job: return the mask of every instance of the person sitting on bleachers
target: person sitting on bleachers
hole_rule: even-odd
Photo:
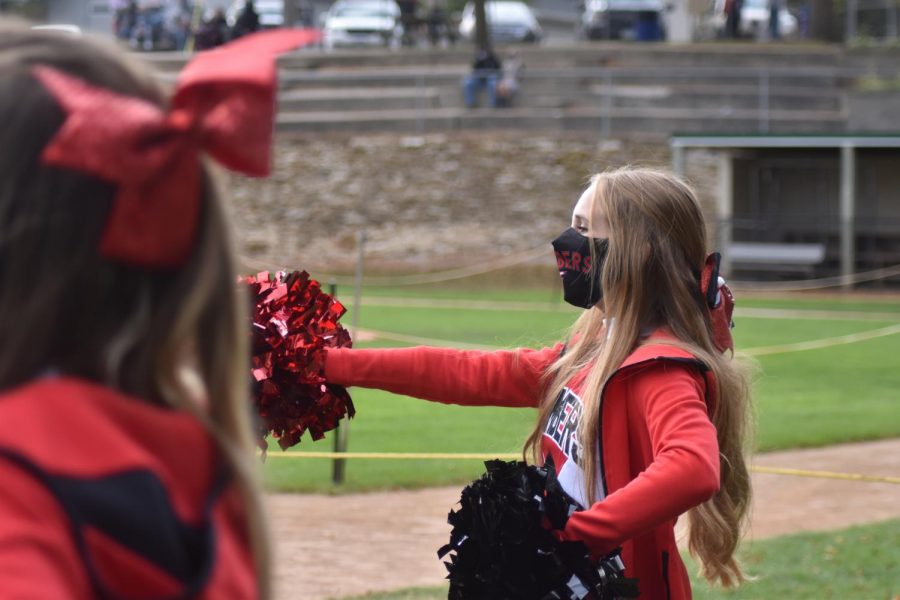
[[[486,90],[488,98],[488,104],[492,107],[497,107],[497,86],[500,76],[502,65],[498,57],[488,48],[477,50],[472,68],[472,72],[463,79],[463,92],[466,108],[473,108],[477,106],[477,94],[482,89]]]

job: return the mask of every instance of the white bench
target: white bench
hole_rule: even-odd
[[[728,254],[727,258],[733,271],[747,270],[760,271],[772,271],[802,273],[811,275],[814,271],[816,266],[822,263],[826,256],[826,248],[824,244],[748,242],[732,242],[728,247]]]

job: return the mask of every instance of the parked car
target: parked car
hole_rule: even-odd
[[[254,7],[259,16],[259,21],[260,29],[275,28],[284,26],[284,0],[254,0]],[[230,6],[226,14],[228,26],[233,28],[245,5],[245,0],[235,0]]]
[[[739,29],[741,37],[759,38],[768,35],[770,16],[769,0],[743,0]],[[778,14],[780,37],[791,37],[796,35],[798,31],[798,19],[787,10],[783,2]],[[724,37],[726,33],[726,27],[725,0],[715,0],[714,11],[711,20],[712,27],[718,37]]]
[[[664,18],[667,9],[664,0],[585,0],[581,23],[584,37],[588,39],[607,39],[652,41],[665,39]]]
[[[383,46],[388,47],[398,45],[403,30],[400,24],[400,9],[394,0],[338,0],[326,13],[323,26],[324,32],[323,44],[328,49],[344,46]]]
[[[540,41],[543,33],[538,21],[530,7],[522,2],[507,0],[493,0],[485,3],[485,10],[491,41],[499,43],[519,42],[528,43],[536,43]],[[475,24],[474,5],[471,1],[464,6],[459,27],[459,33],[461,37],[470,41],[474,39],[475,33]]]

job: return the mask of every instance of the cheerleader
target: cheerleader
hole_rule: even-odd
[[[750,500],[750,482],[743,452],[747,434],[749,393],[746,372],[733,360],[730,327],[733,298],[718,276],[718,255],[706,254],[706,225],[694,192],[674,175],[654,170],[626,168],[596,175],[575,206],[570,227],[553,241],[566,301],[584,309],[565,340],[547,349],[482,352],[423,347],[402,349],[328,350],[324,375],[332,383],[378,388],[443,403],[538,408],[537,423],[525,444],[525,453],[540,465],[551,456],[561,485],[585,510],[573,514],[557,535],[563,540],[581,540],[597,559],[620,547],[626,577],[638,578],[642,598],[678,600],[691,597],[690,581],[676,544],[674,529],[678,517],[687,512],[690,526],[689,549],[699,559],[704,577],[730,587],[745,578],[734,555]]]
[[[223,202],[205,155],[248,175],[264,175],[268,171],[275,92],[275,56],[304,42],[295,33],[279,32],[252,37],[192,61],[181,74],[173,96],[164,95],[153,74],[108,46],[82,38],[0,22],[0,273],[0,539],[0,591],[7,598],[185,598],[248,599],[268,596],[268,552],[249,421],[247,311],[239,291]]]

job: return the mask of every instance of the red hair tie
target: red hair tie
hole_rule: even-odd
[[[700,279],[700,288],[706,305],[709,311],[714,343],[721,352],[728,350],[734,350],[734,345],[731,330],[733,326],[732,318],[734,307],[734,295],[719,275],[721,255],[715,251],[707,257]]]
[[[199,218],[201,189],[200,152],[205,152],[226,168],[253,176],[265,176],[269,173],[276,90],[276,57],[280,53],[318,41],[319,33],[308,30],[280,30],[248,36],[218,49],[200,54],[181,71],[168,113],[142,98],[118,94],[46,66],[34,66],[33,73],[67,114],[64,123],[42,153],[43,164],[76,170],[116,184],[118,190],[99,245],[103,257],[141,267],[166,268],[180,266],[191,254]]]

